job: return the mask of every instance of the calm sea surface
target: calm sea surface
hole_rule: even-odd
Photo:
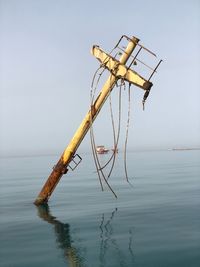
[[[122,154],[118,154],[115,170],[109,180],[118,197],[117,201],[109,190],[101,191],[92,158],[90,154],[81,155],[84,159],[74,172],[70,172],[61,179],[47,206],[36,207],[33,203],[47,177],[58,158],[54,156],[0,158],[0,267],[62,267],[66,266],[105,267],[131,266],[136,267],[200,267],[200,151],[163,151],[161,152],[140,152],[128,153],[128,167],[130,179],[132,186],[127,183],[124,177]],[[102,155],[100,160],[105,161],[108,155]]]

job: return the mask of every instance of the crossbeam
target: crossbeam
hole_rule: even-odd
[[[103,51],[103,50],[98,47],[100,46],[93,46],[92,50],[91,51],[92,55],[93,55],[101,62],[102,66],[106,68],[118,79],[123,79],[130,83],[135,85],[143,89],[144,90],[150,90],[153,84],[145,79],[136,72],[129,68],[128,68],[118,60],[117,60],[108,54]]]

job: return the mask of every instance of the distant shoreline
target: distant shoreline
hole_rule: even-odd
[[[0,154],[0,158],[7,158],[32,157],[41,157],[52,156],[59,157],[60,155],[60,153],[56,151],[57,152],[38,152],[22,153],[16,154],[18,153],[8,154]],[[132,148],[127,151],[128,152],[132,153],[132,152],[136,153],[145,152],[151,152],[168,151],[185,151],[200,150],[200,148],[196,147],[197,148],[178,148],[174,147],[176,148],[162,148],[158,149],[154,148],[150,149],[134,149]],[[80,153],[83,154],[91,154],[91,151],[87,150],[81,150]],[[123,153],[122,149],[118,154]]]
[[[179,150],[177,151],[190,150],[200,150],[200,148],[173,148],[171,149],[176,151]]]

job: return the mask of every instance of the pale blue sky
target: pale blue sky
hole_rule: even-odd
[[[116,1],[34,0],[0,0],[0,154],[61,153],[70,140],[88,109],[91,80],[98,65],[97,60],[89,53],[93,44],[98,44],[106,51],[110,51],[122,34],[137,36],[145,46],[154,51],[158,56],[164,60],[153,80],[154,85],[146,105],[146,111],[142,112],[141,103],[143,93],[141,89],[132,86],[132,112],[129,145],[130,149],[185,147],[200,147],[200,77],[199,73],[200,65],[200,0],[138,1],[130,0]],[[112,136],[108,107],[104,107],[96,121],[95,128],[97,143],[112,146]],[[123,116],[121,146],[124,139],[125,126],[127,107],[127,91],[123,98]],[[81,146],[81,150],[87,149],[89,145],[88,136]]]

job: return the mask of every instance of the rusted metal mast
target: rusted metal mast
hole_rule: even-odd
[[[125,36],[127,38],[128,42],[127,46],[119,60],[117,60],[108,54],[104,52],[97,46],[93,46],[91,53],[99,60],[104,67],[108,69],[111,73],[109,77],[105,83],[101,91],[97,97],[94,103],[88,112],[71,140],[71,141],[64,151],[54,168],[36,199],[34,203],[35,205],[39,205],[48,202],[48,200],[61,178],[68,170],[70,162],[75,161],[75,153],[90,127],[100,111],[103,105],[116,83],[118,79],[123,79],[143,89],[148,93],[149,93],[152,83],[148,80],[146,80],[138,74],[130,69],[130,66],[126,67],[125,65],[139,41],[139,39],[135,37],[129,38]],[[82,160],[79,155],[78,161]]]

